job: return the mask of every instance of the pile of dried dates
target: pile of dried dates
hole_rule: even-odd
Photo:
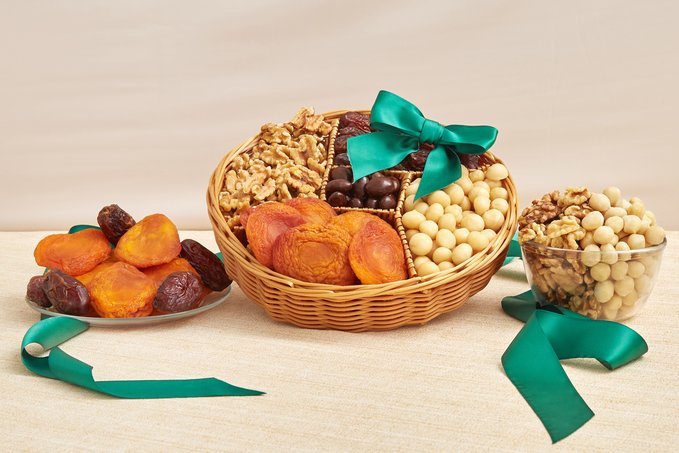
[[[70,234],[54,234],[43,238],[35,248],[34,255],[37,264],[49,268],[44,274],[30,278],[27,289],[27,299],[45,308],[52,307],[58,312],[71,315],[116,318],[136,317],[179,312],[198,308],[209,291],[222,291],[230,285],[231,281],[218,257],[196,241],[189,239],[180,241],[177,229],[173,222],[162,214],[152,214],[137,222],[116,204],[102,208],[97,219],[100,228],[89,228]]]

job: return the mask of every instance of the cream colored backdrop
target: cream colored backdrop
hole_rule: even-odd
[[[679,2],[598,1],[566,2],[524,1],[308,1],[264,2],[118,0],[113,1],[0,1],[0,191],[0,229],[61,229],[75,223],[93,222],[99,207],[115,201],[138,218],[155,211],[167,213],[181,228],[209,228],[204,199],[208,178],[225,151],[257,131],[261,123],[286,120],[303,104],[321,111],[342,108],[369,108],[379,88],[392,90],[417,104],[428,117],[447,123],[494,124],[501,132],[493,151],[505,159],[519,187],[522,206],[544,192],[569,185],[586,185],[599,190],[610,184],[619,185],[627,196],[640,196],[668,229],[679,229],[676,177],[679,167],[676,144],[679,67]]]

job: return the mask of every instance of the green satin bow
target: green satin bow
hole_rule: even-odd
[[[482,154],[494,144],[498,130],[490,126],[474,126],[454,125],[444,126],[435,121],[425,118],[416,106],[404,99],[390,92],[384,90],[379,92],[371,111],[371,127],[379,131],[350,138],[347,143],[349,157],[352,167],[355,180],[378,171],[390,168],[398,164],[410,154],[419,150],[421,143],[427,143],[435,145],[427,159],[419,188],[416,194],[416,199],[447,186],[461,177],[461,163],[457,154]]]
[[[575,358],[594,358],[611,371],[638,358],[649,350],[642,336],[630,328],[615,322],[589,319],[564,308],[551,305],[539,306],[531,290],[516,296],[502,299],[502,308],[507,314],[526,323],[502,356],[502,364],[509,378],[542,422],[554,443],[566,437],[578,429],[594,416],[594,412],[588,406],[572,384],[561,365],[559,360]]]

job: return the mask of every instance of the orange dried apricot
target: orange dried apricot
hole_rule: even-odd
[[[298,210],[307,223],[326,224],[330,222],[337,215],[333,208],[326,202],[316,198],[310,198],[294,198],[286,200],[285,204]]]
[[[37,264],[45,267],[58,269],[72,276],[77,276],[88,272],[107,259],[111,253],[110,244],[102,232],[94,227],[71,234],[61,234],[49,235],[39,242],[34,251],[34,256]]]
[[[153,309],[153,302],[157,289],[154,281],[132,265],[122,262],[116,262],[97,274],[91,281],[88,287],[91,298],[91,303],[95,310],[101,317],[110,318],[135,317],[149,316]]]
[[[197,272],[185,258],[177,258],[167,263],[142,269],[142,272],[147,276],[152,279],[158,287],[169,274],[176,272],[190,272],[198,276],[200,275]]]
[[[118,261],[112,256],[110,258],[103,262],[99,264],[92,270],[84,274],[78,276],[75,278],[82,283],[87,287],[96,275],[106,269]]]
[[[177,229],[173,222],[163,214],[153,214],[144,218],[129,229],[120,239],[115,249],[114,254],[118,259],[139,268],[144,268],[166,263],[171,261],[179,255],[181,248]]]
[[[407,274],[404,248],[397,233],[387,222],[375,220],[368,223],[353,236],[349,248],[349,260],[352,268],[362,284],[375,284],[391,282],[407,278]]]
[[[272,269],[273,260],[272,251],[274,244],[280,235],[292,228],[305,223],[305,221],[301,214],[295,209],[282,203],[276,202],[271,202],[260,205],[250,213],[246,226],[246,233],[249,244],[252,251],[257,260],[263,265]]]
[[[381,220],[379,217],[362,211],[351,211],[338,215],[331,220],[332,224],[339,226],[343,228],[353,236],[364,226],[370,221]]]
[[[349,285],[355,282],[356,278],[348,260],[348,250],[351,237],[344,229],[334,225],[304,224],[287,230],[276,242],[273,248],[273,266],[276,271],[294,278],[308,282],[341,285]]]

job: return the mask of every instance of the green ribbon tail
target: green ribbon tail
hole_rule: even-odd
[[[237,387],[215,378],[190,379],[186,380],[147,380],[95,381],[92,374],[92,367],[66,353],[57,346],[88,329],[88,324],[72,318],[64,317],[56,317],[42,320],[31,327],[23,337],[21,354],[23,363],[27,369],[41,376],[59,380],[115,397],[140,399],[159,398],[173,398],[219,396],[243,396],[260,395],[265,392]],[[35,357],[26,350],[28,344],[39,343],[49,354],[45,357]]]
[[[422,178],[415,196],[416,200],[426,195],[449,185],[457,180],[461,177],[461,163],[459,158],[456,153],[447,151],[443,146],[439,145],[434,148],[428,156],[425,165]]]
[[[560,360],[574,358],[595,358],[607,368],[613,370],[638,358],[648,351],[648,345],[637,332],[619,323],[608,321],[592,320],[566,309],[550,305],[540,307],[530,291],[519,295],[502,299],[503,310],[512,316],[526,323],[502,356],[502,363],[508,377],[540,419],[554,443],[569,436],[595,415],[574,387],[560,364]]]

